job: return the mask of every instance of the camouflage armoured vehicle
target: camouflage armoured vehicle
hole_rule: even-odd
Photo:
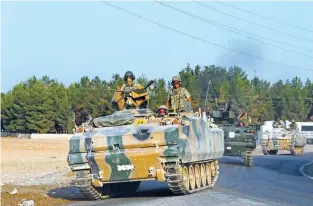
[[[249,167],[253,166],[253,159],[252,152],[256,147],[257,134],[256,130],[256,126],[245,126],[239,127],[235,119],[235,115],[234,111],[231,111],[230,108],[231,101],[225,102],[217,103],[216,107],[212,110],[211,116],[213,117],[214,123],[218,125],[218,127],[224,129],[224,138],[225,146],[224,151],[224,156],[238,156],[243,158],[243,162],[245,166],[249,166]]]
[[[148,109],[148,93],[144,90],[138,91],[131,91],[125,98],[122,91],[117,91],[114,96],[113,101],[120,110],[115,112],[111,115],[99,117],[91,120],[88,128],[82,133],[75,133],[70,140],[70,150],[68,156],[68,165],[76,175],[76,186],[87,196],[91,199],[105,199],[117,194],[137,191],[141,181],[150,180],[156,180],[162,182],[167,182],[170,189],[174,194],[189,194],[208,188],[214,187],[219,175],[219,166],[218,159],[223,156],[224,148],[223,129],[207,127],[206,119],[200,114],[183,112],[175,113],[169,113],[164,116],[160,116]],[[124,101],[131,97],[131,101]],[[134,108],[127,104],[131,103]]]
[[[273,121],[265,121],[263,126],[262,124],[261,129],[261,141],[262,151],[264,155],[275,155],[277,154],[279,150],[285,150],[289,151],[293,155],[303,155],[304,153],[304,147],[306,144],[306,137],[292,129],[288,130],[282,125],[277,122]]]

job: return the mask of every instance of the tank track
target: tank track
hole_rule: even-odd
[[[128,193],[135,192],[138,188],[140,185],[140,181],[129,182],[125,182],[113,183],[105,184],[101,187],[94,187],[92,184],[90,174],[91,173],[87,170],[83,170],[85,171],[81,171],[75,172],[77,176],[76,180],[75,185],[79,190],[84,195],[91,200],[102,200],[107,199],[113,196],[114,195],[118,195],[124,193]]]
[[[174,194],[179,195],[183,195],[193,193],[209,188],[213,188],[215,185],[218,179],[219,173],[219,165],[217,160],[211,160],[213,161],[202,162],[190,163],[186,164],[178,163],[166,163],[164,167],[164,168],[166,172],[165,176],[168,183],[169,188]],[[187,178],[187,181],[191,177],[189,173],[191,167],[192,167],[195,172],[195,167],[201,168],[198,171],[199,171],[198,176],[200,183],[196,184],[197,174],[196,176],[194,171],[192,176],[195,180],[193,181],[195,182],[194,187],[190,186],[190,181],[188,181],[188,187],[189,188],[185,188],[187,187],[185,182],[184,179]],[[207,169],[206,165],[210,163],[210,168],[215,168],[212,170],[210,170],[210,181],[208,181],[206,177],[205,183],[204,185],[202,180],[201,171],[202,166],[206,169],[204,175],[207,175]],[[187,177],[183,175],[183,170],[184,168],[188,168],[188,179]]]
[[[304,153],[304,147],[291,147],[290,149],[290,153],[293,155],[303,155]]]
[[[253,159],[252,150],[248,150],[245,152],[244,159],[244,166],[252,167],[253,165]]]
[[[261,140],[261,144],[262,152],[264,155],[269,155],[267,148],[267,142],[268,144],[267,140]]]
[[[76,173],[76,180],[75,185],[79,190],[82,193],[87,197],[92,200],[103,200],[109,198],[109,195],[102,195],[102,188],[96,188],[91,184],[91,180],[89,171],[79,171],[74,173]]]

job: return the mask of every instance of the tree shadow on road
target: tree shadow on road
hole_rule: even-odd
[[[162,183],[155,181],[144,181],[142,182],[141,183],[139,189],[135,192],[128,193],[119,195],[120,196],[116,196],[116,198],[136,197],[167,197],[175,195],[169,190],[168,185],[167,183]]]
[[[89,199],[84,196],[75,186],[67,186],[65,187],[61,187],[53,189],[48,191],[47,195],[50,197],[56,198],[60,198],[73,201],[88,201]]]
[[[244,166],[244,163],[242,158],[238,156],[237,158],[236,156],[234,157],[225,156],[223,157],[219,160],[219,163],[227,165],[235,165]]]
[[[311,152],[306,152],[303,156],[299,156],[288,154],[265,155],[254,155],[253,158],[253,165],[252,167],[260,167],[267,170],[275,171],[281,174],[283,174],[295,176],[302,176],[302,175],[299,171],[300,167],[311,160],[309,157],[313,157],[313,153]],[[225,156],[219,160],[219,163],[225,165],[229,166],[233,165],[236,166],[240,166],[248,168],[250,168],[250,167],[244,166],[242,158],[234,156]]]
[[[137,191],[129,192],[125,194],[124,193],[112,196],[110,199],[122,198],[151,197],[166,197],[173,196],[173,194],[169,189],[167,185],[167,183],[160,183],[156,181],[142,181],[139,188]],[[54,198],[60,198],[77,202],[91,201],[85,196],[73,185],[74,186],[69,186],[57,188],[50,190],[47,195]]]
[[[257,167],[261,167],[265,169],[275,171],[281,173],[279,174],[283,174],[295,176],[302,176],[299,170],[302,165],[310,161],[310,156],[313,157],[313,152],[306,152],[303,156],[299,156],[288,154],[267,155],[255,156],[254,157],[255,166]]]

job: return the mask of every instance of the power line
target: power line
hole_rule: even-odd
[[[273,39],[265,37],[252,33],[245,31],[229,26],[221,24],[222,23],[215,22],[211,20],[210,21],[223,26],[230,28],[234,30],[238,30],[237,31],[252,35],[260,38],[272,41],[278,43],[291,46],[295,48],[303,49],[304,50],[313,51],[313,49],[306,48],[291,44],[287,42],[283,42]]]
[[[232,17],[248,23],[256,25],[263,28],[277,32],[291,37],[307,41],[312,42],[313,42],[313,40],[308,39],[292,35],[293,34],[290,34],[274,29],[264,26],[260,24],[258,24],[254,22],[249,21],[244,19],[227,13],[211,7],[205,4],[199,2],[193,1],[195,3],[205,7],[209,9],[214,10],[218,12]]]
[[[235,31],[233,31],[229,29],[222,27],[224,26],[228,27],[228,26],[218,23],[202,17],[196,15],[179,9],[166,4],[158,1],[154,1],[162,5],[172,9],[189,16],[193,17],[202,21],[206,23],[208,23],[221,28],[237,34],[254,40],[257,41],[279,48],[279,49],[289,51],[289,52],[297,54],[311,58],[313,58],[312,56],[301,53],[291,50],[281,47],[275,45],[249,36],[245,35]],[[223,26],[218,26],[221,25]]]
[[[216,2],[227,6],[230,7],[234,8],[238,10],[243,11],[247,13],[249,13],[253,15],[258,16],[262,18],[270,20],[281,24],[290,26],[291,27],[297,28],[301,30],[313,33],[313,31],[308,29],[299,27],[291,24],[289,23],[284,22],[277,20],[264,16],[261,15],[250,11],[239,8],[225,3],[220,1],[216,1]]]
[[[308,69],[300,67],[297,67],[282,63],[267,59],[262,58],[257,56],[252,55],[242,52],[226,47],[212,42],[206,40],[186,33],[167,26],[163,24],[148,19],[144,17],[134,13],[126,10],[120,7],[114,5],[110,3],[104,1],[100,1],[106,4],[119,10],[120,10],[144,20],[159,26],[175,32],[189,37],[218,47],[243,55],[251,57],[257,59],[265,61],[268,61],[276,64],[281,65],[292,68],[297,69],[305,70],[309,71],[313,71],[312,69]]]

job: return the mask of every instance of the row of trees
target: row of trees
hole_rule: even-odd
[[[95,117],[111,114],[114,110],[111,105],[111,101],[115,88],[123,83],[123,77],[115,73],[110,81],[101,80],[98,76],[93,79],[86,77],[82,77],[79,82],[73,83],[67,87],[58,81],[45,76],[40,79],[33,77],[15,86],[11,91],[1,94],[1,126],[3,130],[19,132],[18,131],[38,133],[52,133],[66,131],[71,131],[74,126],[73,121],[75,112],[75,122],[79,125],[86,120],[88,114]],[[249,112],[254,121],[261,123],[266,120],[270,120],[278,118],[285,119],[294,119],[297,121],[312,121],[309,119],[313,114],[313,83],[308,79],[303,83],[300,78],[296,77],[291,80],[279,81],[271,85],[268,81],[258,78],[249,80],[246,73],[240,67],[232,67],[228,69],[212,65],[201,68],[197,65],[194,69],[188,66],[179,72],[182,79],[182,85],[191,93],[193,100],[192,104],[194,109],[200,108],[204,109],[207,90],[209,81],[211,82],[208,93],[207,111],[212,109],[217,101],[226,101],[231,99],[232,103],[231,107],[237,115],[245,110]],[[153,111],[159,106],[165,103],[170,83],[161,78],[156,80],[154,88],[151,92],[151,100],[150,107]],[[140,84],[145,85],[149,80],[146,76],[142,76],[136,79]]]

